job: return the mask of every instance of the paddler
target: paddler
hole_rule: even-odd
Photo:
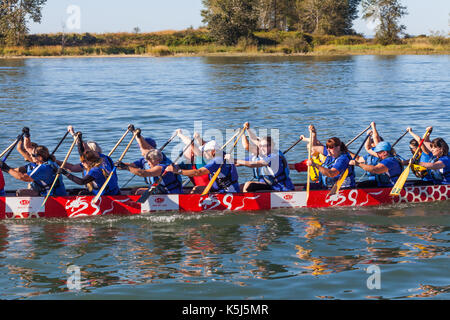
[[[141,169],[136,167],[132,164],[128,164],[121,162],[116,163],[117,168],[123,170],[129,170],[132,174],[147,178],[154,178],[151,180],[147,180],[149,185],[150,186],[159,180],[158,178],[162,175],[162,180],[156,188],[156,193],[161,194],[179,194],[183,193],[181,179],[165,168],[171,168],[171,165],[163,162],[164,160],[163,153],[157,149],[153,149],[148,151],[145,157],[147,165],[144,167],[147,169]],[[141,188],[134,194],[141,194],[148,188]]]
[[[432,158],[430,162],[419,162],[419,165],[424,167],[430,171],[432,179],[434,184],[450,184],[450,158],[448,155],[449,147],[445,140],[441,138],[436,138],[431,141],[430,147],[431,147]]]
[[[236,166],[232,163],[228,163],[225,159],[223,152],[218,145],[215,140],[211,140],[201,147],[200,149],[204,154],[205,158],[210,161],[205,166],[199,169],[184,170],[177,166],[171,166],[167,167],[167,171],[182,175],[189,176],[187,177],[201,176],[208,174],[211,179],[221,166],[221,170],[216,180],[213,184],[211,190],[212,192],[221,193],[236,193],[240,191]],[[198,187],[195,192],[202,192],[205,187]]]
[[[419,162],[431,162],[433,156],[431,151],[431,147],[430,134],[425,139],[419,152],[419,157],[417,161],[413,164],[411,169],[416,176],[422,180],[417,182],[416,181],[415,185],[433,185],[434,183],[433,178],[430,171],[423,167],[419,166]],[[414,155],[422,138],[415,134],[410,126],[406,130],[410,133],[413,138],[409,143],[409,147],[412,155]],[[402,165],[408,165],[409,160],[404,160]],[[432,127],[427,127],[428,131],[432,132]]]
[[[398,178],[401,174],[403,170],[401,162],[398,158],[394,156],[390,143],[383,141],[378,143],[373,150],[376,154],[380,161],[376,165],[372,165],[356,161],[358,160],[352,160],[349,165],[355,165],[370,173],[375,175],[375,180],[370,181],[366,181],[358,185],[358,187],[392,187],[396,182]]]
[[[194,141],[188,149],[183,153],[185,160],[181,162],[178,166],[180,169],[187,170],[192,170],[199,169],[205,166],[207,162],[199,148],[205,144],[205,141],[201,138],[200,133],[194,132]],[[210,181],[209,174],[204,174],[206,175],[189,177],[189,178],[194,186],[192,189],[191,193],[197,193],[197,189],[200,187],[206,187]],[[187,145],[191,143],[191,139],[183,134],[181,129],[177,129],[176,132],[177,136],[181,139],[184,144]]]
[[[235,161],[236,166],[245,166],[254,169],[254,177],[259,181],[247,181],[244,185],[243,192],[251,192],[268,190],[283,191],[294,191],[294,186],[289,176],[289,168],[286,160],[283,154],[276,148],[276,144],[270,136],[262,137],[264,138],[252,137],[253,133],[248,130],[251,141],[254,146],[256,143],[256,148],[252,149],[252,157],[245,160],[239,159]],[[249,128],[249,123],[244,124]],[[245,148],[246,146],[245,142],[243,142]],[[256,149],[256,154],[254,153]]]
[[[311,166],[319,170],[319,183],[311,185],[311,189],[328,189],[332,188],[346,170],[349,170],[348,175],[342,184],[342,188],[355,188],[355,176],[353,167],[349,166],[349,164],[351,157],[345,144],[337,137],[333,137],[328,139],[325,146],[312,146],[312,155],[314,156],[320,154],[326,156],[325,161],[321,165],[309,159],[307,161],[307,165]]]
[[[80,178],[71,174],[67,170],[59,168],[58,172],[77,184],[80,185],[86,185],[91,184],[92,190],[82,190],[79,195],[96,195],[107,179],[111,172],[111,170],[99,153],[91,150],[86,150],[80,157],[84,172],[84,176]],[[103,194],[104,195],[119,195],[120,193],[117,175],[114,174],[109,181]]]
[[[53,183],[55,179],[58,168],[54,156],[50,155],[48,149],[44,146],[36,146],[31,152],[31,158],[32,162],[28,165],[17,168],[10,168],[5,162],[0,162],[1,169],[18,180],[29,182],[29,189],[23,189],[17,190],[16,195],[19,196],[46,196],[48,191]],[[52,191],[51,195],[58,196],[63,196],[67,195],[65,187],[61,176],[59,177]]]

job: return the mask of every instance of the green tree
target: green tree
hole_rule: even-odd
[[[294,8],[295,7],[297,19],[296,20],[296,29],[304,32],[318,34],[343,35],[355,33],[353,29],[353,21],[357,18],[358,10],[358,6],[361,0],[296,0]]]
[[[400,19],[407,14],[406,7],[401,5],[400,0],[363,0],[362,4],[363,10],[363,19],[368,20],[377,21],[378,25],[376,28],[376,32],[375,37],[380,43],[385,45],[398,42],[400,38],[399,35],[402,34],[406,27],[400,24]]]
[[[27,23],[30,19],[38,24],[41,20],[42,15],[41,10],[47,0],[0,0],[0,34],[2,39],[6,44],[15,45],[22,43],[26,34],[27,34],[29,30],[27,26]]]
[[[201,14],[203,18],[203,22],[206,23],[212,37],[216,39],[220,43],[227,45],[234,45],[242,37],[251,37],[253,33],[257,28],[258,16],[256,8],[257,2],[259,0],[202,0],[203,4],[206,9],[202,10]]]

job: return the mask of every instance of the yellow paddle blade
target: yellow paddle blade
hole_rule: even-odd
[[[333,195],[334,195],[339,192],[339,191],[341,187],[348,175],[348,169],[346,169],[346,170],[341,176],[339,179],[334,185],[328,194],[328,196]]]
[[[91,203],[94,204],[98,201],[100,197],[103,193],[103,192],[107,186],[111,178],[115,171],[114,169],[109,175],[108,177],[101,188],[98,192],[96,196],[92,199]]]
[[[201,194],[202,196],[208,194],[211,188],[221,171],[221,165],[214,175],[207,186],[204,190],[202,194]]]
[[[410,172],[411,164],[409,164],[402,173],[395,184],[390,193],[390,196],[399,196],[402,189],[408,177]]]

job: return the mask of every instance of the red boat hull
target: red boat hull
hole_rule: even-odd
[[[327,196],[328,191],[311,191],[307,204],[305,191],[281,192],[242,193],[236,194],[211,194],[204,196],[195,194],[167,195],[153,195],[142,205],[136,201],[140,196],[103,196],[97,204],[91,204],[92,196],[50,197],[43,208],[39,210],[43,201],[43,197],[0,197],[0,219],[31,218],[70,218],[109,215],[133,215],[147,213],[167,211],[196,212],[215,210],[245,211],[268,210],[278,208],[308,208],[331,207],[355,207],[389,205],[401,203],[414,203],[450,200],[450,185],[405,187],[398,198],[389,196],[391,188],[364,189],[356,189],[342,190],[337,194],[331,197]]]

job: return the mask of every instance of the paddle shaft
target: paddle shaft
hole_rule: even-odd
[[[225,160],[219,167],[215,174],[213,176],[208,184],[202,193],[201,196],[208,194],[214,183],[220,173],[222,167],[225,162]],[[245,128],[242,128],[230,151],[231,152],[237,144],[241,137],[244,133],[245,132]],[[222,150],[225,148],[226,144],[220,149]],[[227,143],[228,143],[232,140],[230,139]]]
[[[396,144],[398,144],[401,139],[408,133],[408,131],[404,131],[406,132],[402,134],[394,143],[391,147],[393,148]]]
[[[309,198],[310,188],[310,182],[311,178],[310,173],[310,166],[308,163],[307,172],[307,182],[306,189],[307,193],[306,198],[306,204]],[[312,130],[310,130],[310,136],[308,148],[308,160],[311,160],[312,148]]]
[[[63,142],[69,133],[69,131],[67,131],[63,137],[59,142],[58,144],[52,152],[51,155],[54,155],[59,148],[60,146]]]
[[[115,172],[116,171],[116,167],[115,166],[105,181],[103,185],[98,192],[96,196],[92,199],[91,203],[95,203],[94,204],[97,202],[104,191],[112,176]],[[138,133],[137,131],[136,131],[123,152],[120,157],[118,161],[119,162],[121,162],[129,149],[131,147],[132,143],[136,137]]]
[[[363,134],[371,128],[370,124],[369,126],[360,133],[345,145],[348,147],[350,145]]]
[[[293,148],[300,142],[303,140],[303,137],[300,138],[290,147],[285,151],[282,153],[285,154],[291,150]]]
[[[13,143],[9,146],[0,154],[0,158],[4,156],[4,155],[8,153],[7,157],[6,155],[3,161],[5,161],[9,155],[18,143],[22,138],[24,134],[23,133],[19,135]]]
[[[118,141],[111,151],[109,152],[108,156],[111,157],[113,153],[114,153],[117,148],[121,143],[129,132],[130,132],[130,128],[126,128],[128,129],[126,131]]]
[[[77,135],[72,144],[69,150],[64,159],[63,163],[62,163],[60,168],[62,168],[63,169],[68,160],[69,157],[74,147],[78,140],[78,135]],[[57,173],[51,187],[50,188],[42,204],[41,203],[41,208],[44,206],[48,199],[56,183],[59,178],[60,174],[58,173]]]

